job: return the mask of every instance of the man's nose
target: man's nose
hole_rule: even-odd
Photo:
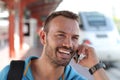
[[[67,39],[65,39],[63,43],[63,46],[67,46],[65,47],[69,48],[71,47],[72,49],[73,44],[72,40],[69,38]]]

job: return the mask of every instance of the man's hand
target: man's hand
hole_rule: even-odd
[[[91,68],[93,66],[98,63],[99,63],[99,60],[94,50],[95,49],[85,44],[81,44],[83,45],[79,45],[78,50],[78,55],[82,55],[81,54],[86,56],[81,60],[78,61],[78,63],[85,67]]]

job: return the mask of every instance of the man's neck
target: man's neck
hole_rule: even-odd
[[[61,77],[64,72],[64,67],[60,66],[62,67],[57,67],[51,63],[48,63],[50,62],[44,59],[40,58],[39,59],[33,60],[31,64],[32,72],[35,79],[36,80],[42,79],[43,80],[57,80]]]

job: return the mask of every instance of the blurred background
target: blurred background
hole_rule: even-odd
[[[120,78],[120,27],[120,9],[119,11],[120,5],[120,1],[118,0],[0,0],[0,64],[0,71],[4,66],[8,65],[11,60],[25,59],[30,56],[40,56],[40,52],[42,51],[42,46],[39,39],[39,33],[42,27],[42,25],[44,21],[49,14],[50,13],[54,11],[65,10],[69,10],[74,12],[79,15],[80,19],[80,27],[81,31],[80,33],[81,37],[79,42],[81,43],[85,43],[95,48],[97,54],[101,61],[103,61],[106,65],[106,69],[105,69],[107,74],[110,78],[110,80],[119,80]],[[77,64],[72,60],[70,63],[77,71],[85,76],[90,80],[94,80],[92,75],[89,74],[88,69],[81,66]]]

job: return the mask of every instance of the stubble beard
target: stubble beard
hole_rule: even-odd
[[[50,63],[51,63],[57,66],[64,66],[68,65],[71,59],[68,61],[59,60],[57,57],[57,51],[58,53],[57,49],[58,51],[57,47],[53,49],[49,44],[48,40],[47,43],[47,44],[45,48],[45,54],[48,58]]]

